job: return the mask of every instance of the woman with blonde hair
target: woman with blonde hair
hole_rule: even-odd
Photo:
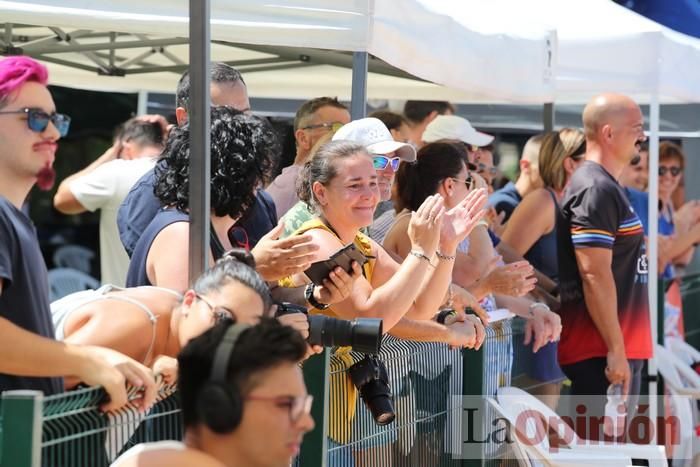
[[[541,178],[544,186],[533,191],[524,198],[512,213],[501,239],[531,263],[537,269],[558,283],[556,224],[558,204],[572,174],[583,161],[586,148],[584,134],[579,129],[565,128],[559,131],[547,133],[542,142],[539,155],[538,166]],[[555,407],[559,392],[559,382],[565,378],[557,363],[557,343],[550,343],[540,349],[534,356],[534,360],[527,372],[529,377],[540,383],[550,384],[539,384],[538,391],[548,405]]]

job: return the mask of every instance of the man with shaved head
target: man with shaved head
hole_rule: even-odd
[[[559,364],[572,382],[572,396],[588,396],[587,415],[603,415],[606,391],[610,384],[620,384],[627,399],[628,415],[633,415],[640,388],[643,360],[653,357],[647,296],[647,263],[642,225],[617,180],[622,170],[638,157],[640,143],[644,142],[643,117],[639,106],[625,95],[603,94],[593,98],[584,108],[583,121],[587,148],[584,163],[573,175],[564,196],[557,224],[558,233],[562,331],[559,349]],[[587,433],[595,439],[600,433]]]

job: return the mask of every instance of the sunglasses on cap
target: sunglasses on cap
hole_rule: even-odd
[[[396,157],[390,158],[384,155],[373,155],[373,165],[376,170],[382,170],[386,169],[386,167],[390,165],[392,169],[395,173],[398,169],[401,161],[400,157]]]
[[[63,137],[68,133],[71,119],[67,115],[54,112],[50,114],[40,109],[34,108],[25,108],[13,111],[0,111],[0,114],[27,114],[27,125],[30,130],[40,133],[46,130],[50,121],[51,121],[58,131],[61,137]]]
[[[682,171],[683,170],[679,167],[675,166],[670,167],[660,166],[658,172],[659,176],[663,176],[667,173],[669,173],[674,177],[679,176]]]
[[[328,122],[326,123],[322,123],[310,125],[300,128],[304,130],[323,128],[335,132],[337,132],[344,124],[340,122]]]

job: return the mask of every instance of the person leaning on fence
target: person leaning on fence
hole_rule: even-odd
[[[222,320],[228,319],[247,324],[256,324],[261,317],[271,315],[271,299],[267,285],[253,268],[252,256],[240,249],[235,256],[228,255],[219,260],[196,280],[194,286],[182,295],[169,289],[148,286],[124,289],[106,285],[97,290],[74,293],[51,304],[57,339],[74,344],[99,345],[117,350],[152,368],[156,374],[163,374],[167,383],[172,383],[175,376],[174,359],[187,342]]]
[[[314,303],[315,312],[320,312],[342,318],[371,317],[384,319],[384,331],[390,331],[406,316],[420,323],[429,321],[438,311],[447,293],[453,263],[450,259],[457,244],[483,216],[482,208],[486,200],[484,191],[476,192],[453,210],[446,212],[439,196],[428,199],[413,216],[409,232],[413,247],[412,254],[400,265],[385,250],[359,231],[372,223],[374,210],[379,199],[376,170],[371,157],[363,145],[346,141],[334,141],[323,146],[303,168],[298,185],[298,196],[310,205],[320,216],[303,225],[295,234],[309,233],[319,246],[318,259],[327,258],[345,244],[353,243],[369,260],[363,267],[363,275],[354,282],[350,296],[331,307],[323,303]],[[340,423],[350,423],[354,415],[356,390],[348,378],[345,386],[348,396],[346,400],[332,400],[333,408],[349,415],[340,419]],[[331,438],[342,443],[347,442],[347,431],[341,426],[331,426]],[[307,281],[306,277],[296,276],[281,281],[281,286],[293,286]],[[345,348],[336,353],[348,365],[352,363]],[[475,326],[470,323],[471,333],[475,337]],[[472,336],[471,345],[476,344]]]
[[[308,395],[299,363],[306,353],[306,344],[298,333],[272,319],[263,318],[259,324],[252,326],[223,322],[190,341],[179,354],[178,392],[182,405],[182,417],[184,425],[184,442],[169,441],[143,444],[133,447],[113,463],[112,467],[186,466],[210,467],[288,467],[299,451],[303,436],[315,426],[310,414],[312,397]]]
[[[103,385],[112,400],[104,408],[117,409],[127,403],[126,383],[146,388],[139,404],[144,410],[155,401],[155,383],[147,368],[126,356],[106,348],[68,344],[55,340],[49,305],[47,274],[33,223],[20,209],[33,185],[45,190],[52,188],[55,174],[52,168],[59,138],[66,135],[71,120],[65,115],[56,113],[56,107],[47,86],[48,72],[44,66],[30,58],[19,56],[0,60],[0,202],[0,336],[0,391],[21,389],[42,391],[46,396],[64,391],[62,377],[72,376],[88,385]]]

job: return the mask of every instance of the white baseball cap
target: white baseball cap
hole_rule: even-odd
[[[422,138],[424,142],[429,143],[444,139],[448,139],[459,140],[465,143],[481,147],[489,145],[494,140],[494,136],[475,130],[468,120],[462,117],[451,115],[439,115],[429,123],[424,131]]]
[[[376,118],[370,117],[352,121],[339,129],[332,138],[333,141],[342,140],[347,140],[355,142],[365,146],[370,154],[383,155],[394,152],[403,160],[408,162],[412,162],[416,160],[416,150],[412,145],[400,142],[394,140],[390,132],[382,121]]]

